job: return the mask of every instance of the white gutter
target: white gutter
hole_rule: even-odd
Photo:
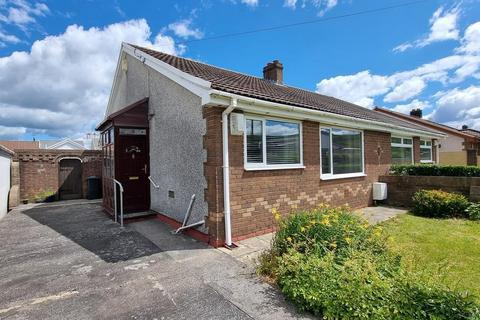
[[[258,113],[259,112],[273,115],[284,116],[291,117],[297,115],[298,119],[304,120],[321,121],[325,122],[329,120],[336,122],[335,124],[340,125],[349,126],[353,123],[357,124],[357,128],[368,129],[376,131],[386,131],[398,134],[413,133],[422,137],[429,138],[445,138],[446,134],[436,133],[385,123],[381,123],[376,121],[356,118],[336,114],[323,111],[304,108],[247,97],[216,90],[211,90],[211,103],[216,103],[225,104],[224,99],[218,99],[218,97],[227,99],[227,101],[234,98],[238,99],[238,108],[248,112],[249,111]]]
[[[229,155],[229,143],[228,136],[229,132],[228,123],[228,116],[237,106],[237,98],[232,98],[229,106],[222,113],[222,135],[223,157],[223,172],[224,206],[225,233],[225,244],[228,248],[232,246],[231,223],[230,193],[230,186]]]

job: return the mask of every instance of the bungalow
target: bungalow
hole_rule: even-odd
[[[445,134],[447,136],[443,139],[438,141],[437,146],[430,147],[426,145],[429,143],[421,141],[421,162],[436,162],[443,165],[479,165],[478,157],[480,150],[480,132],[469,128],[464,125],[461,130],[457,129],[422,118],[423,114],[421,109],[415,109],[411,110],[410,115],[404,114],[380,107],[376,107],[374,110],[380,113],[387,115],[419,125],[423,126],[427,129],[432,129]],[[437,159],[431,158],[430,154],[436,155]],[[433,153],[428,150],[434,150]],[[411,161],[406,162],[411,164]]]
[[[372,183],[377,181],[380,175],[386,174],[392,161],[392,151],[400,158],[409,157],[420,163],[420,141],[427,141],[434,147],[436,139],[445,137],[443,133],[331,97],[288,86],[283,83],[283,66],[277,59],[263,67],[263,79],[129,44],[123,42],[104,120],[98,125],[103,147],[104,209],[112,214],[115,207],[114,196],[120,193],[116,183],[122,184],[125,213],[156,211],[164,221],[182,221],[192,198],[195,198],[188,223],[199,224],[195,232],[214,246],[224,245],[231,246],[233,241],[272,231],[275,224],[271,210],[275,208],[286,213],[293,207],[308,208],[325,202],[335,205],[348,204],[353,207],[363,207],[372,204]]]

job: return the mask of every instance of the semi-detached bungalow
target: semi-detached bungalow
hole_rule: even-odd
[[[424,141],[420,141],[421,155],[421,162],[436,162],[442,165],[469,165],[474,166],[479,165],[480,145],[480,132],[469,128],[465,124],[460,130],[446,125],[434,122],[423,118],[422,109],[415,109],[411,110],[410,115],[404,114],[380,107],[376,107],[374,110],[381,113],[422,126],[428,129],[432,129],[444,133],[446,137],[438,141],[437,145],[433,147],[435,152],[433,152],[434,159],[432,159],[429,147],[427,146],[428,142]],[[414,162],[408,157],[397,162],[404,164]]]
[[[156,212],[165,222],[176,223],[182,221],[193,196],[195,197],[189,223],[200,223],[193,234],[215,246],[231,245],[233,241],[273,231],[275,223],[272,213],[273,207],[286,214],[292,207],[309,208],[324,202],[334,205],[348,204],[353,207],[363,207],[372,204],[372,183],[378,181],[379,175],[386,174],[392,161],[392,147],[402,148],[401,153],[406,157],[409,151],[415,162],[420,162],[420,141],[429,141],[430,146],[436,146],[436,139],[443,138],[444,134],[331,97],[288,86],[283,83],[283,65],[277,61],[267,64],[263,70],[263,78],[243,74],[129,44],[123,42],[105,118],[97,129],[102,131],[104,188],[104,209],[112,214],[114,207],[114,179],[122,185],[126,216],[141,212]]]

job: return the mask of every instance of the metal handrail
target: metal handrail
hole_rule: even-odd
[[[159,185],[155,183],[155,182],[151,176],[148,176],[148,178],[152,184],[154,188],[159,189],[160,187]]]
[[[123,212],[123,195],[124,189],[122,185],[118,180],[114,179],[111,180],[113,180],[114,196],[114,208],[115,222],[117,222],[117,210],[116,191],[116,186],[117,184],[120,188],[120,222],[122,228],[123,226],[123,219],[124,221]]]

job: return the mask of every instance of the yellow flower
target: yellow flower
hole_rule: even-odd
[[[331,248],[336,248],[337,246],[338,245],[334,242],[330,243],[330,245]]]
[[[329,219],[327,218],[323,218],[321,222],[323,225],[328,226],[330,225]]]
[[[350,244],[352,240],[350,237],[345,237],[345,241]]]
[[[303,228],[302,226],[300,229],[301,232],[304,232],[305,230],[304,226]]]
[[[288,242],[291,242],[292,240],[292,238],[290,237],[288,237],[286,238]]]

